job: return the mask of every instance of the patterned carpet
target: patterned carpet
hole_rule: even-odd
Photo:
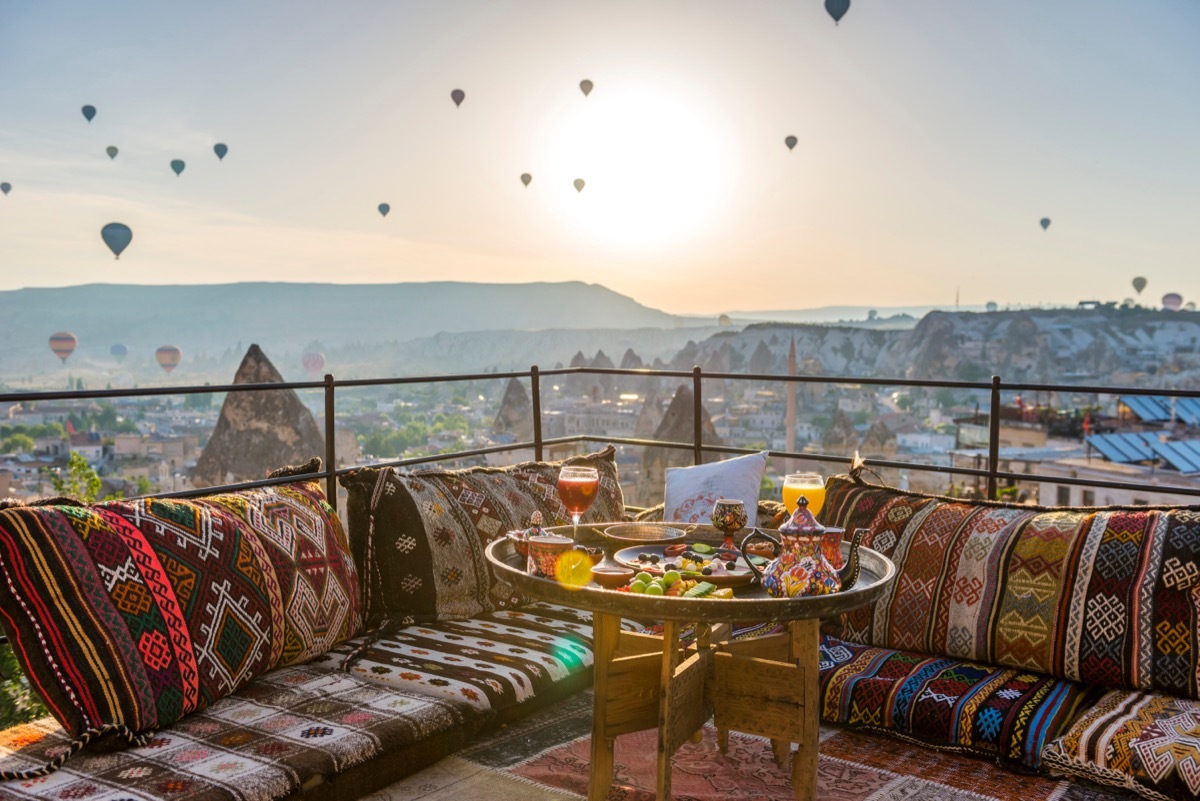
[[[583,694],[544,712],[490,734],[450,758],[368,797],[372,801],[460,801],[467,798],[485,798],[512,801],[579,799],[587,794],[591,694]],[[944,754],[888,738],[823,727],[817,796],[824,801],[902,800],[911,801],[1126,801],[1132,797],[1073,783],[1023,775],[999,769],[987,761]],[[766,740],[731,733],[729,751],[723,756],[716,748],[714,731],[707,727],[703,742],[683,746],[673,759],[673,788],[675,801],[722,801],[729,799],[793,800],[788,772],[776,768]],[[609,801],[652,801],[656,752],[655,731],[646,731],[619,737],[616,742],[616,773]]]

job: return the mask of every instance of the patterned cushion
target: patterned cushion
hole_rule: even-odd
[[[940,748],[966,752],[995,759],[1002,766],[1026,771],[1039,770],[1043,745],[1063,730],[1088,692],[1081,685],[1035,674],[943,657],[934,657],[849,643],[825,635],[820,647],[820,693],[823,720],[916,740]]]
[[[524,603],[512,586],[493,577],[484,554],[484,545],[508,531],[527,527],[533,511],[541,510],[545,526],[569,524],[570,520],[557,492],[557,475],[564,464],[597,467],[600,477],[599,496],[582,518],[586,523],[622,520],[624,504],[615,461],[615,449],[611,446],[601,452],[557,462],[527,462],[504,468],[475,468],[451,471],[433,468],[403,474],[388,468],[363,468],[340,478],[348,493],[348,517],[353,550],[364,575],[364,595],[370,619],[406,623],[430,623],[440,620],[459,620]]]
[[[579,679],[585,680],[593,662],[591,617],[589,612],[539,602],[522,608],[485,614],[473,619],[403,627],[370,645],[352,661],[352,672],[368,680],[379,682],[409,693],[420,693],[472,706],[484,715],[503,714],[536,698],[539,706],[563,694],[558,689],[579,690]],[[353,640],[319,659],[340,665],[343,655],[354,651],[360,640]],[[623,621],[625,629],[638,628],[634,623]]]
[[[756,509],[768,455],[764,451],[712,463],[683,467],[667,467],[665,473],[664,521],[669,522],[682,522],[709,525],[714,504],[719,499],[742,500],[747,511]]]
[[[39,799],[105,799],[109,801],[183,798],[189,801],[264,801],[291,796],[314,779],[331,779],[367,762],[375,775],[407,761],[411,771],[418,755],[431,762],[458,747],[476,726],[466,707],[381,687],[354,676],[310,666],[296,666],[270,672],[235,694],[172,726],[145,745],[110,754],[81,753],[51,776],[22,781],[0,782],[0,801]],[[49,718],[0,732],[0,770],[21,770],[42,764],[65,748],[70,737]],[[424,753],[426,747],[442,741],[442,753]]]
[[[1200,632],[1196,591],[1200,591],[1200,507],[1052,508],[963,501],[916,494],[837,477],[829,479],[822,523],[871,530],[862,543],[889,556],[897,566],[897,578],[876,604],[845,616],[834,633],[846,639],[889,648],[944,655],[1043,673],[1089,685],[1154,690],[1189,698],[1199,698]]]
[[[1064,735],[1049,744],[1043,754],[1045,763],[1071,776],[1103,784],[1132,790],[1145,797],[1156,799],[1195,799],[1200,796],[1200,703],[1158,694],[1117,690],[1108,693],[1076,721]]]
[[[24,670],[52,713],[73,736],[107,724],[122,725],[136,732],[158,729],[227,695],[269,669],[306,661],[356,633],[360,625],[358,580],[342,527],[315,480],[185,500],[147,499],[80,505],[11,507],[0,512],[0,615]]]

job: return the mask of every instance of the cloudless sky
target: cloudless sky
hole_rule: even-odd
[[[683,0],[366,2],[207,0],[203,2],[0,2],[0,179],[13,187],[0,201],[0,289],[102,282],[182,284],[250,280],[359,282],[580,280],[604,285],[664,311],[698,313],[843,304],[887,305],[1008,303],[1060,303],[1134,296],[1132,276],[1148,277],[1143,303],[1170,291],[1200,299],[1200,4],[1192,0],[1012,0],[981,2],[856,0],[836,27],[819,0]],[[133,228],[134,241],[118,262],[104,249],[98,230],[114,220]],[[89,125],[79,110],[86,103],[99,110]],[[188,165],[178,178],[168,166],[177,157]],[[577,86],[586,77],[596,86],[586,99]],[[211,150],[218,141],[230,147],[223,162]],[[460,108],[449,97],[455,87],[467,92]]]

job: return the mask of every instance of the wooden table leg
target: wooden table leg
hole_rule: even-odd
[[[802,723],[803,736],[798,743],[798,748],[793,758],[792,773],[793,789],[797,801],[816,801],[820,714],[818,694],[819,686],[819,646],[820,642],[819,619],[804,619],[790,622],[790,655],[792,663],[802,667],[803,696]]]
[[[675,621],[664,621],[663,626],[663,647],[661,681],[660,721],[658,741],[658,753],[656,777],[656,798],[660,801],[669,801],[671,794],[671,759],[673,751],[668,744],[670,724],[669,692],[674,672],[679,662],[680,642],[679,643],[680,624]]]
[[[602,706],[608,694],[609,669],[616,651],[620,629],[620,617],[596,611],[593,615],[593,634],[594,704],[591,743],[591,765],[589,781],[589,801],[604,801],[611,789],[614,764],[614,739],[607,733],[605,715]]]

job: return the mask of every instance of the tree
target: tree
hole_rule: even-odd
[[[0,440],[0,451],[7,453],[12,452],[31,452],[35,450],[36,444],[32,437],[22,433],[15,433]]]
[[[48,478],[57,494],[71,497],[87,503],[91,503],[96,501],[101,488],[101,480],[97,473],[89,465],[84,457],[77,452],[73,452],[70,456],[65,471],[57,474],[51,473]]]

